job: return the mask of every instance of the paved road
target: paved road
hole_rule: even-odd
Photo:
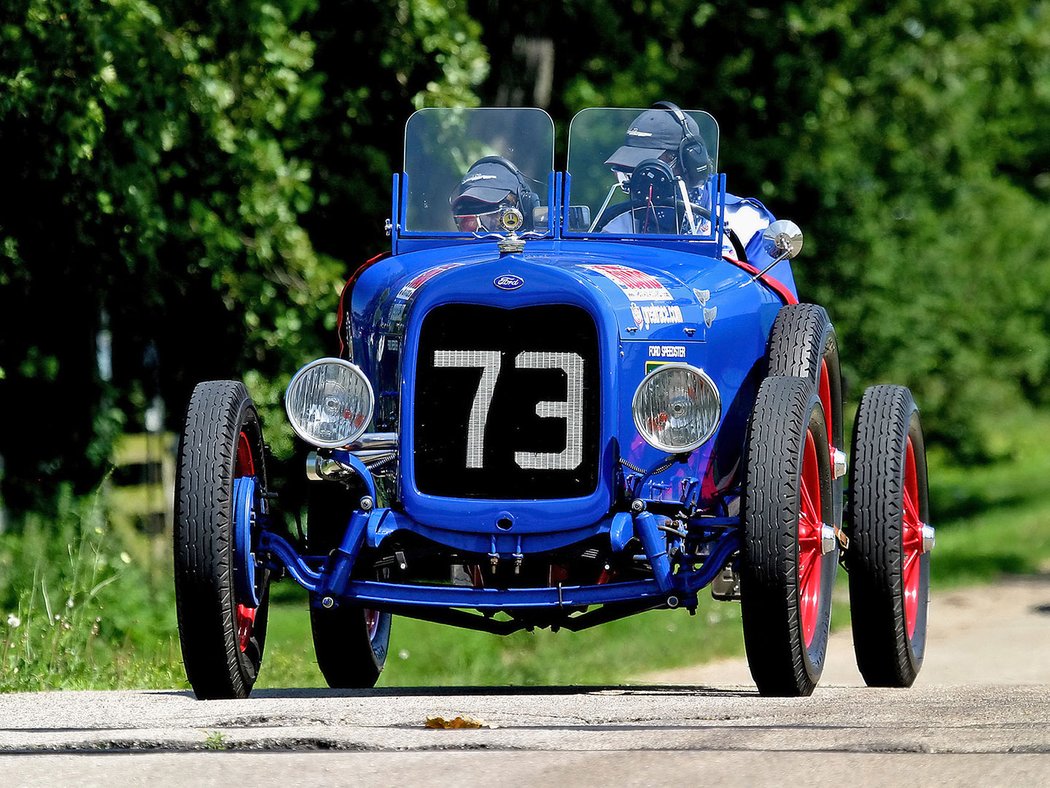
[[[300,690],[257,692],[248,701],[199,703],[183,692],[76,692],[0,696],[0,785],[231,784],[235,781],[269,784],[459,785],[484,781],[515,784],[630,785],[713,780],[722,785],[782,784],[790,779],[817,785],[979,784],[984,785],[1050,785],[1050,580],[1011,582],[977,592],[951,592],[935,597],[930,657],[917,686],[909,690],[873,690],[850,685],[848,643],[835,639],[826,682],[808,699],[759,699],[737,661],[693,672],[644,678],[660,683],[611,687],[390,689],[359,692]],[[426,718],[469,715],[490,726],[476,730],[426,730]]]

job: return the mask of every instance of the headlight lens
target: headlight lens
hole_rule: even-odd
[[[293,430],[308,443],[323,448],[336,448],[352,443],[366,430],[372,418],[374,397],[369,381],[357,366],[345,360],[334,358],[323,358],[307,364],[294,375],[286,391],[285,403],[286,411]]]
[[[646,442],[656,448],[669,453],[684,453],[696,449],[712,436],[719,422],[721,407],[718,390],[711,378],[701,369],[682,363],[668,363],[661,366],[646,376],[636,390],[632,404],[632,413],[635,425]]]

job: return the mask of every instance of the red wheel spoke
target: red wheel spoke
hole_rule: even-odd
[[[903,500],[904,508],[904,515],[907,521],[911,523],[915,523],[919,521],[919,515],[917,503],[909,491],[906,490]]]
[[[803,478],[800,487],[800,501],[801,505],[800,518],[805,520],[808,526],[820,521],[819,520],[820,514],[819,507],[815,502],[805,478]]]
[[[808,551],[800,555],[800,563],[799,570],[801,582],[804,588],[809,585],[809,581],[811,580],[814,567],[819,564],[819,559],[812,551]]]
[[[257,609],[248,607],[242,604],[238,604],[236,610],[236,620],[239,649],[242,653],[246,651],[252,636]]]
[[[817,627],[822,590],[821,565],[822,507],[820,481],[820,472],[816,447],[816,439],[811,431],[806,431],[802,457],[802,465],[799,482],[798,559],[798,572],[800,616],[804,643],[808,647],[811,643]]]
[[[820,570],[821,560],[819,555],[813,551],[804,551],[799,554],[799,592],[800,614],[803,632],[803,639],[808,648],[811,643],[816,629],[820,599]]]
[[[912,568],[912,567],[917,565],[922,554],[918,552],[907,552],[904,558],[902,571],[905,576]]]
[[[918,478],[914,444],[909,436],[905,447],[902,504],[903,511],[901,539],[902,543],[901,572],[903,588],[903,603],[907,636],[910,640],[914,636],[918,615],[918,603],[921,579],[922,537],[922,522],[919,509]]]
[[[913,638],[917,621],[919,588],[920,584],[921,562],[919,553],[913,553],[905,560],[902,571],[904,591],[904,606],[907,635],[909,639]]]
[[[377,610],[365,608],[363,609],[366,631],[368,635],[369,641],[374,640],[378,629],[381,613]]]
[[[921,551],[922,541],[922,524],[917,524],[913,525],[909,523],[905,523],[902,536],[902,541],[905,553],[917,552]]]
[[[248,438],[244,431],[240,431],[236,452],[234,475],[237,476],[246,476],[255,475],[254,460],[250,443]]]
[[[815,441],[812,434],[807,431],[803,455],[803,464],[799,487],[800,511],[800,522],[804,521],[810,528],[816,527],[819,536],[819,527],[822,523],[822,517],[820,491],[820,481]]]

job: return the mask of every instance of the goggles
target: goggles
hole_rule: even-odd
[[[486,212],[453,214],[453,218],[459,230],[463,232],[495,232],[499,227],[499,218],[504,209],[498,207]]]

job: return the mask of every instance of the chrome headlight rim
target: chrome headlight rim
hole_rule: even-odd
[[[367,431],[373,417],[375,401],[374,390],[368,378],[358,366],[347,360],[335,357],[324,357],[313,360],[301,367],[292,377],[285,391],[285,411],[291,427],[297,436],[312,446],[331,449],[342,448],[351,444]],[[359,428],[355,428],[346,439],[323,441],[310,434],[301,423],[297,414],[293,413],[291,404],[293,387],[306,375],[315,368],[325,365],[334,365],[344,368],[363,382],[367,395],[367,407]]]
[[[646,375],[638,385],[632,398],[631,408],[634,425],[642,439],[652,447],[669,454],[687,454],[701,447],[713,437],[721,423],[722,407],[720,391],[712,378],[702,368],[683,362],[669,362],[661,364]],[[675,370],[684,370],[696,375],[711,392],[715,400],[714,417],[709,428],[696,440],[684,446],[672,446],[661,442],[646,429],[639,419],[640,404],[639,400],[646,388],[655,377]]]

